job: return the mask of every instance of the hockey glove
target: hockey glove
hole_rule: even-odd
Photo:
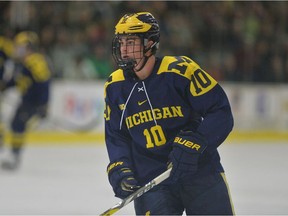
[[[121,190],[124,191],[129,192],[133,192],[140,188],[140,186],[139,186],[137,181],[136,180],[133,176],[127,176],[129,177],[124,177],[126,178],[122,179],[120,186],[121,184]]]
[[[198,160],[201,154],[207,146],[206,141],[204,137],[198,133],[190,131],[181,131],[175,138],[173,142],[173,148],[169,156],[169,162],[168,166],[172,166],[172,170],[169,178],[173,181],[176,181],[186,175],[196,173],[198,168]]]
[[[125,166],[123,162],[115,162],[117,163],[113,163],[109,166],[108,167],[108,171],[109,181],[112,187],[116,197],[118,197],[122,199],[125,198],[131,194],[139,188],[140,188],[137,181],[134,177],[134,175],[131,169]],[[121,164],[119,165],[116,164]]]

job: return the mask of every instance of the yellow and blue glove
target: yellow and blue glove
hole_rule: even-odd
[[[173,142],[173,148],[169,156],[168,168],[172,166],[172,170],[170,176],[171,181],[176,181],[183,177],[187,175],[195,174],[198,169],[198,164],[199,158],[207,146],[207,142],[205,138],[201,134],[191,131],[180,131],[175,138]]]
[[[134,175],[131,169],[127,167],[124,166],[126,165],[122,162],[115,162],[117,163],[113,163],[108,166],[108,172],[109,181],[112,187],[116,197],[123,199],[125,198],[140,188],[140,187],[137,181],[134,177]],[[113,166],[113,164],[121,164],[117,166]],[[112,168],[109,169],[109,166],[110,168],[112,164]]]

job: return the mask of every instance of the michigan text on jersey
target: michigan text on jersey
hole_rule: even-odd
[[[134,114],[130,116],[126,117],[125,121],[128,128],[131,128],[140,124],[147,122],[153,121],[155,117],[155,120],[165,119],[167,118],[184,117],[181,106],[169,106],[171,107],[156,108],[152,110],[145,110]],[[154,114],[154,118],[153,117]]]

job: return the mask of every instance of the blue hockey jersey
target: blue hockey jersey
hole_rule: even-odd
[[[232,129],[233,125],[233,118],[229,102],[225,93],[219,84],[207,73],[203,70],[192,60],[185,56],[166,56],[161,58],[157,57],[153,71],[147,79],[143,80],[138,80],[127,74],[121,69],[117,70],[111,74],[105,84],[105,139],[110,162],[108,166],[108,170],[112,168],[118,162],[123,163],[132,169],[138,182],[143,185],[167,169],[168,156],[172,149],[172,143],[179,130],[186,129],[197,131],[205,136],[208,142],[208,146],[201,156],[199,163],[199,171],[204,170],[207,172],[221,172],[223,170],[217,148],[226,138]]]
[[[45,56],[39,53],[33,53],[25,58],[23,62],[17,64],[15,71],[12,78],[7,82],[6,86],[7,88],[11,87],[16,86],[20,93],[22,98],[22,102],[25,103],[36,106],[40,106],[47,105],[49,99],[51,75],[51,72],[46,59]]]
[[[0,82],[2,81],[4,74],[4,69],[5,61],[6,61],[11,58],[13,50],[13,42],[9,39],[5,37],[1,36],[0,37]]]

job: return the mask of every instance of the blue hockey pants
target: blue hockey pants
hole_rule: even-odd
[[[134,201],[134,204],[136,215],[182,215],[185,210],[186,215],[234,215],[233,205],[230,196],[229,190],[224,173],[217,173],[215,174],[211,174],[199,177],[195,176],[183,179],[173,184],[156,186],[152,189]]]

